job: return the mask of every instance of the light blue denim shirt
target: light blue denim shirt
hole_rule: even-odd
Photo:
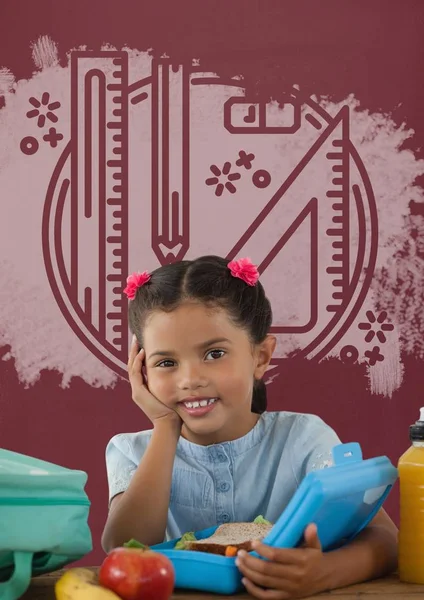
[[[302,480],[308,472],[332,465],[332,448],[341,442],[336,433],[317,416],[288,412],[264,412],[251,431],[241,438],[228,442],[206,446],[197,445],[179,437],[174,464],[166,536],[167,540],[179,537],[187,531],[195,531],[226,522],[251,521],[260,514],[274,523],[287,505]],[[142,458],[151,437],[152,429],[135,433],[118,434],[111,439],[106,450],[106,461],[110,500],[117,494],[126,490],[135,471]]]

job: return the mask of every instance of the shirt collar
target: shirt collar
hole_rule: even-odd
[[[278,413],[276,412],[263,412],[254,427],[245,435],[240,438],[234,440],[206,446],[200,445],[189,441],[182,437],[179,438],[177,452],[183,455],[190,456],[200,461],[208,462],[219,460],[219,456],[224,454],[229,457],[235,457],[249,450],[261,442]]]

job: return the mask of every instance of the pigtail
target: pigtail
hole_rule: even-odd
[[[267,395],[266,386],[262,378],[255,381],[253,392],[252,401],[251,411],[257,414],[261,414],[267,410]]]

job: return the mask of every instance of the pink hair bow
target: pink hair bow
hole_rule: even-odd
[[[146,271],[142,273],[134,273],[128,276],[126,281],[127,285],[123,292],[127,295],[128,299],[133,300],[136,295],[137,289],[142,286],[149,281],[151,277],[149,273]]]
[[[241,258],[240,260],[234,261],[229,262],[227,266],[230,270],[232,275],[243,280],[247,285],[254,286],[257,282],[259,278],[259,274],[256,264],[255,266],[249,258]]]

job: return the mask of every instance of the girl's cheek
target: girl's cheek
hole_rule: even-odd
[[[166,402],[171,396],[171,387],[169,381],[164,381],[163,378],[156,376],[152,374],[149,379],[149,391],[157,398],[162,402]]]

